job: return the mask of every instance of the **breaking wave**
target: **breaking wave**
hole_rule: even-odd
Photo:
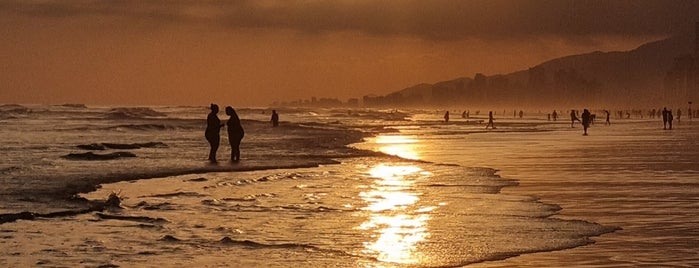
[[[159,112],[147,107],[121,107],[115,108],[110,109],[107,113],[107,117],[111,119],[132,119],[138,118],[161,117],[165,117],[166,115],[165,113]]]

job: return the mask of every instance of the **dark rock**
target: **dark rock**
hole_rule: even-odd
[[[136,157],[136,155],[132,153],[128,152],[117,152],[106,154],[96,154],[92,152],[85,153],[71,153],[62,157],[71,160],[84,160],[88,161],[105,160],[110,160],[122,158],[132,157]]]

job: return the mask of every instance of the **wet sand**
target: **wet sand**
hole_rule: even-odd
[[[671,131],[662,130],[662,122],[643,120],[624,120],[609,126],[598,124],[589,129],[590,136],[582,136],[580,126],[571,130],[569,124],[562,123],[545,133],[503,133],[496,136],[492,133],[474,134],[459,140],[442,141],[436,146],[425,146],[421,159],[473,166],[494,167],[504,177],[519,180],[519,187],[507,187],[503,192],[536,196],[546,203],[557,204],[562,208],[554,218],[584,220],[612,226],[619,226],[621,230],[594,238],[595,244],[561,251],[528,254],[502,261],[481,263],[473,267],[699,267],[699,256],[696,252],[699,244],[699,150],[699,121],[691,125],[684,121]]]

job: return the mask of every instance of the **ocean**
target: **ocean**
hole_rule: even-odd
[[[333,109],[289,108],[278,110],[282,124],[274,129],[269,122],[271,110],[263,108],[238,109],[246,134],[241,146],[241,163],[227,162],[230,152],[224,128],[216,164],[207,163],[208,145],[203,135],[208,107],[98,107],[79,105],[1,105],[0,110],[0,183],[0,249],[0,267],[95,267],[455,267],[699,267],[696,251],[699,237],[699,122],[678,121],[673,130],[662,130],[662,121],[647,119],[614,119],[609,127],[598,121],[584,137],[578,123],[572,129],[568,120],[548,121],[545,114],[528,111],[522,119],[496,114],[495,129],[486,131],[487,113],[461,119],[455,110],[449,123],[442,122],[443,111],[426,110]],[[120,206],[98,206],[111,195],[119,197]]]

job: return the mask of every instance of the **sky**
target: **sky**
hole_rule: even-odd
[[[420,83],[432,83],[482,73],[489,75],[518,71],[557,57],[595,51],[630,50],[642,44],[691,30],[699,19],[699,1],[687,0],[393,0],[378,1],[360,0],[253,0],[249,1],[191,0],[125,0],[103,1],[75,0],[0,0],[0,103],[27,103],[46,104],[79,103],[103,105],[207,105],[212,102],[237,106],[266,106],[275,101],[288,101],[313,97],[356,98],[371,94],[382,95]]]

